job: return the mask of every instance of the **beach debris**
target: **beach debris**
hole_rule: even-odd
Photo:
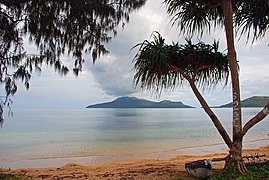
[[[25,175],[27,172],[27,170],[22,169],[21,171],[22,175]]]
[[[261,155],[260,155],[257,153],[256,152],[253,156],[253,154],[244,156],[242,156],[242,158],[247,160],[248,161],[257,161],[262,160],[259,158],[267,156],[265,154]],[[225,161],[226,160],[228,156],[224,157],[218,158],[213,158],[212,160],[213,162],[218,161]]]
[[[257,153],[253,154],[255,155],[252,154],[248,156],[242,156],[242,158],[244,158],[248,160],[249,161],[257,161],[262,160],[259,158],[267,156],[265,154],[261,155],[260,155]]]
[[[262,165],[269,164],[269,160],[263,159],[261,159],[261,157],[265,157],[266,156],[265,154],[261,155],[260,155],[257,153],[256,153],[253,155],[245,156],[241,157],[245,159],[248,160],[243,163],[248,167],[253,166],[258,166]]]
[[[189,163],[185,163],[185,168],[188,173],[189,174],[197,178],[206,179],[208,179],[212,174],[212,160],[197,160],[199,161],[194,161]]]
[[[8,169],[6,169],[2,167],[1,166],[0,172],[7,172],[11,170],[10,166]]]

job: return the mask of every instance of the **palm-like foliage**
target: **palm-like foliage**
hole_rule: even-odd
[[[136,86],[141,82],[141,87],[148,89],[155,90],[159,92],[164,88],[172,88],[186,80],[194,82],[198,86],[210,88],[221,82],[227,83],[229,72],[228,60],[227,55],[218,51],[218,42],[214,42],[212,45],[199,42],[194,45],[190,39],[186,39],[186,44],[182,45],[178,43],[174,43],[171,45],[167,45],[159,33],[155,33],[153,36],[153,41],[150,42],[146,40],[143,42],[136,45],[139,49],[134,59],[134,68],[136,71],[134,78]]]
[[[191,34],[200,33],[201,36],[206,28],[209,32],[210,30],[211,24],[213,21],[215,25],[224,23],[223,22],[223,13],[221,8],[212,8],[220,5],[220,1],[216,0],[207,0],[203,1],[199,0],[189,0],[191,1],[183,0],[164,0],[164,2],[167,6],[167,12],[172,18],[173,24],[177,24],[181,33],[186,34]]]
[[[223,6],[222,1],[218,0],[164,0],[164,2],[167,6],[167,10],[168,14],[172,17],[173,24],[177,24],[181,33],[186,34],[191,34],[200,33],[201,36],[206,28],[209,32],[212,24],[222,26],[224,22]],[[235,18],[234,23],[240,37],[245,33],[247,33],[247,39],[253,38],[253,40],[264,37],[265,34],[268,29],[269,21],[269,5],[268,0],[233,0],[232,3],[233,4],[234,18]]]
[[[264,37],[269,27],[269,1],[267,0],[238,0],[234,2],[235,22],[235,23],[238,28],[239,33],[240,37],[245,33],[247,34],[247,39],[252,38],[253,40],[252,42],[256,39]]]
[[[195,48],[191,48],[195,53],[189,52],[184,56],[187,61],[188,66],[181,66],[183,61],[176,61],[176,69],[188,80],[194,93],[202,106],[211,119],[215,126],[218,130],[227,145],[230,149],[229,156],[226,162],[227,167],[233,166],[238,173],[243,173],[247,170],[243,162],[242,164],[242,147],[243,137],[250,128],[262,120],[268,115],[269,103],[264,107],[264,109],[253,118],[248,121],[243,128],[242,124],[240,92],[238,69],[234,38],[234,29],[235,29],[240,40],[242,35],[246,34],[247,41],[252,38],[252,42],[257,39],[264,37],[268,29],[269,23],[269,5],[268,0],[164,0],[164,2],[167,6],[167,12],[172,18],[173,24],[177,24],[181,34],[193,35],[196,33],[200,33],[201,37],[205,30],[210,31],[212,25],[217,25],[224,26],[227,44],[229,69],[230,69],[233,100],[233,127],[232,140],[229,136],[214,113],[196,88],[197,84],[201,86],[207,86],[212,83],[212,84],[216,84],[225,77],[221,75],[223,71],[221,63],[218,65],[209,60],[210,64],[204,63],[206,62],[199,58],[199,64],[200,68],[196,68],[192,62],[195,62],[197,57],[206,57],[205,59],[211,59],[208,53],[191,57],[194,61],[188,59],[188,56],[193,54],[198,55],[199,50],[204,50],[209,53],[210,46],[197,43]],[[138,77],[143,77],[142,82],[145,81],[143,76],[137,76]],[[180,46],[179,51],[182,51],[182,46]],[[180,57],[180,55],[176,53],[176,57]],[[183,67],[188,67],[185,71]],[[217,59],[222,59],[221,56]]]

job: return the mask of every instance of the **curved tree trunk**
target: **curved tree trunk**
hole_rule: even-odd
[[[241,136],[242,129],[241,108],[240,92],[239,83],[239,79],[236,54],[234,43],[233,23],[233,19],[232,0],[223,0],[224,20],[224,24],[226,33],[226,37],[228,50],[228,59],[230,67],[231,75],[232,88],[233,104],[233,141],[232,146],[230,149],[229,158],[227,162],[226,163],[226,167],[234,167],[236,171],[240,173],[244,173],[246,170],[246,168],[242,160],[242,148],[243,136]]]
[[[230,137],[225,129],[222,125],[221,123],[215,114],[208,105],[204,99],[195,85],[193,81],[187,79],[194,93],[204,110],[208,115],[211,119],[213,123],[222,137],[226,144],[231,150],[232,146],[232,142],[230,138]]]
[[[213,123],[217,129],[227,146],[230,148],[232,147],[232,143],[231,139],[229,135],[215,114],[211,109],[199,91],[196,86],[193,79],[187,75],[179,68],[175,66],[171,65],[169,66],[176,71],[181,72],[181,73],[185,79],[189,82],[191,88],[196,97],[203,108],[204,110],[211,119]]]

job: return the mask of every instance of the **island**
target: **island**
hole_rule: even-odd
[[[187,105],[186,105],[179,101],[177,102],[166,100],[160,102],[156,102],[143,99],[141,99],[134,97],[121,97],[114,100],[114,101],[103,103],[91,105],[90,105],[85,108],[195,108]]]
[[[242,108],[251,107],[264,107],[269,101],[269,96],[254,96],[243,100],[242,102],[241,100],[241,106]],[[220,108],[228,108],[232,107],[232,103],[227,103],[229,104],[221,105]]]

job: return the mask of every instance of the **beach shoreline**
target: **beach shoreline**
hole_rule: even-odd
[[[221,153],[214,153],[203,155],[187,155],[181,154],[168,159],[144,159],[132,161],[124,162],[116,162],[108,164],[92,166],[85,166],[78,164],[67,164],[61,167],[39,168],[31,168],[9,169],[1,169],[1,172],[4,173],[18,175],[35,179],[108,179],[149,179],[178,179],[179,177],[183,179],[193,179],[184,171],[184,165],[185,163],[197,160],[206,159],[221,158],[227,156],[228,152]],[[269,159],[269,146],[262,146],[264,147],[249,149],[245,149],[243,152],[244,155],[248,155],[259,154],[259,155],[266,154],[265,159]],[[223,168],[224,162],[213,162],[213,169],[219,169]]]
[[[26,157],[9,160],[5,160],[0,162],[0,167],[7,169],[38,168],[42,168],[59,167],[63,166],[67,164],[79,164],[83,166],[93,166],[104,165],[113,163],[118,162],[130,162],[139,160],[144,159],[150,159],[165,160],[173,158],[177,156],[183,155],[192,156],[201,156],[209,154],[218,154],[223,153],[228,151],[227,146],[223,143],[216,143],[218,144],[199,145],[189,146],[163,150],[156,149],[147,153],[121,153],[117,154],[113,153],[109,154],[102,154],[102,152],[95,154],[87,154],[87,153],[72,155],[69,156],[64,154],[60,155],[51,156],[47,156],[41,155],[38,157],[33,156],[28,158]],[[260,147],[267,146],[269,143],[269,138],[263,139],[257,139],[253,141],[244,142],[244,149],[254,149]]]

